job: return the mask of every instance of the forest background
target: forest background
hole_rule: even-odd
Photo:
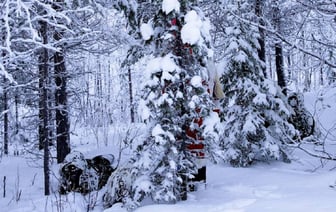
[[[2,75],[1,84],[1,137],[3,138],[2,155],[28,155],[44,162],[43,167],[46,174],[50,172],[51,160],[61,163],[70,150],[70,143],[71,134],[79,131],[84,133],[80,136],[92,135],[97,147],[108,146],[111,141],[111,135],[120,130],[120,137],[112,139],[123,140],[125,133],[142,122],[143,111],[138,110],[143,98],[144,68],[155,55],[140,49],[148,44],[147,31],[143,28],[154,12],[151,1],[39,1],[35,0],[27,1],[3,0],[0,6],[1,38],[0,48],[1,52],[0,69]],[[265,1],[207,1],[189,1],[198,6],[209,19],[211,44],[213,53],[211,60],[214,65],[211,69],[217,71],[219,77],[223,74],[228,62],[228,53],[231,49],[232,23],[242,27],[246,32],[257,31],[255,38],[258,43],[254,50],[265,78],[274,81],[287,92],[317,92],[334,87],[336,62],[335,55],[335,40],[336,2],[332,0],[290,1],[269,0]],[[45,194],[50,195],[48,174],[45,179]],[[318,155],[317,156],[333,160],[333,156]],[[115,127],[115,131],[111,132],[111,126],[124,126],[123,128]],[[166,6],[177,6],[174,1]],[[244,9],[245,3],[250,10]],[[251,37],[245,36],[246,41]],[[246,47],[242,41],[242,48]]]

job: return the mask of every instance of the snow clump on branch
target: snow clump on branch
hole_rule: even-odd
[[[174,10],[178,13],[180,12],[180,4],[178,0],[163,0],[162,5],[162,11],[166,13],[167,14],[168,14]]]
[[[152,27],[151,23],[143,23],[142,25],[141,23],[140,30],[142,38],[146,41],[150,39],[154,33],[154,31]]]

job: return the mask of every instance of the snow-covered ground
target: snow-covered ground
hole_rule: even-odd
[[[176,204],[146,205],[139,208],[136,212],[244,212],[261,212],[265,211],[298,212],[323,212],[336,211],[336,189],[329,186],[335,184],[336,178],[336,162],[322,160],[309,156],[299,149],[293,151],[293,161],[289,164],[278,162],[256,164],[248,168],[233,168],[227,165],[207,165],[207,183],[199,187],[198,191],[188,194],[188,200]],[[61,196],[53,194],[48,197],[44,197],[44,186],[42,162],[26,156],[10,156],[1,158],[0,167],[0,211],[15,211],[20,212],[27,211],[87,211],[87,206],[90,201],[97,204],[92,211],[103,211],[100,202],[101,193],[96,198],[95,193],[89,197],[83,197],[79,194],[72,193],[66,196]],[[323,134],[329,131],[328,136],[321,136],[328,144],[324,147],[331,153],[335,153],[336,147],[336,140],[333,135],[333,126],[336,122],[336,88],[323,92],[306,94],[306,105],[311,112],[319,116],[318,121],[322,124],[320,128]],[[112,152],[117,153],[118,142],[110,143],[107,147],[101,144],[98,148],[94,136],[84,135],[82,131],[77,131],[77,137],[73,136],[78,150],[85,152],[90,156]],[[104,212],[120,212],[125,211],[119,203]],[[52,177],[52,189],[56,190],[57,185],[56,173]],[[305,144],[305,149],[322,149],[323,145],[315,147],[311,144]],[[55,163],[52,167],[53,172],[57,172],[58,167]],[[118,140],[117,136],[111,140]],[[4,175],[6,179],[4,184]]]

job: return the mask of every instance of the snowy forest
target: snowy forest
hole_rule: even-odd
[[[336,0],[56,0],[0,0],[0,207],[5,211],[145,211],[201,211],[331,211],[336,209],[336,147]]]

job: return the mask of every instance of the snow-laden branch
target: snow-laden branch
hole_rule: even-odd
[[[258,27],[272,34],[282,41],[282,42],[286,44],[292,48],[296,49],[307,55],[308,55],[321,61],[325,64],[333,68],[336,68],[336,64],[335,64],[312,52],[307,50],[292,42],[287,39],[278,32],[275,30],[259,24],[250,20],[245,19],[231,12],[231,14],[245,23],[253,26]]]
[[[331,44],[323,42],[323,41],[317,39],[317,37],[316,39],[314,35],[312,35],[313,41],[314,41],[322,45],[327,46],[333,48],[335,48],[336,50],[336,45]]]
[[[17,0],[16,3],[17,3],[17,7],[16,12],[19,13],[20,13],[22,9],[25,14],[26,14],[25,18],[27,19],[26,23],[28,24],[33,41],[34,40],[39,40],[40,38],[38,34],[34,28],[33,25],[33,21],[32,23],[31,17],[30,6],[27,5],[23,2],[19,0]]]
[[[329,16],[332,18],[335,16],[336,12],[336,2],[323,2],[323,1],[316,4],[317,5],[308,2],[310,1],[304,0],[298,0],[296,1],[305,7],[316,11],[320,14],[324,16]],[[334,4],[334,7],[330,6],[333,4]]]
[[[6,49],[6,53],[4,54],[9,54],[10,57],[12,53],[10,46],[11,46],[10,36],[11,38],[11,32],[10,28],[9,19],[6,17],[9,17],[10,12],[9,3],[10,2],[6,1],[5,15],[4,19],[3,17],[5,27],[6,35],[4,41],[4,48]]]
[[[0,63],[0,75],[4,76],[11,84],[17,84],[15,80],[14,79],[11,74],[8,73],[2,63]],[[3,88],[0,87],[2,90]]]
[[[50,2],[44,3],[44,2],[39,0],[35,0],[34,3],[35,3],[43,8],[46,12],[49,17],[54,18],[65,20],[66,25],[71,23],[71,19],[65,14],[63,12],[57,11],[57,10],[53,8],[53,4],[50,4]]]
[[[309,150],[306,150],[308,149],[302,147],[300,142],[297,146],[297,148],[301,150],[310,156],[326,160],[336,161],[336,157],[335,155],[331,155],[331,154],[325,151],[322,151],[321,154],[318,154]]]

